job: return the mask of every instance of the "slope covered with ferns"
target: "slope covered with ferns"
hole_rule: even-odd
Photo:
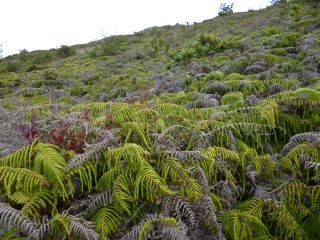
[[[261,10],[234,14],[191,25],[181,25],[152,28],[129,36],[114,36],[97,42],[47,51],[25,52],[5,58],[0,63],[0,234],[2,239],[129,239],[317,239],[320,235],[320,102],[320,5],[315,1],[292,1]]]

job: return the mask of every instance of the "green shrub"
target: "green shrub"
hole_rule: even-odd
[[[220,71],[216,71],[212,72],[206,75],[204,79],[206,82],[212,80],[223,80],[224,76],[224,73]]]
[[[273,48],[271,52],[273,55],[282,56],[286,56],[287,55],[287,51],[283,48]]]
[[[39,64],[33,64],[31,65],[26,68],[26,72],[30,72],[38,70],[40,70],[44,69],[44,66]]]
[[[20,80],[17,74],[12,72],[8,72],[10,73],[1,73],[0,76],[0,87],[13,87],[19,85],[21,81]]]
[[[38,88],[42,86],[43,82],[40,80],[33,80],[30,82],[32,87],[34,87]]]
[[[62,46],[58,49],[57,50],[57,55],[62,58],[65,58],[70,56],[75,55],[76,52],[75,49],[70,47],[66,45],[60,45]]]
[[[5,65],[7,71],[10,72],[16,72],[20,70],[21,68],[21,64],[17,61],[8,61],[10,62],[6,62]]]
[[[48,69],[44,71],[43,75],[44,79],[43,84],[46,86],[48,86],[56,88],[62,88],[63,84],[63,80],[62,79],[58,79],[58,74],[56,70],[54,69]]]
[[[232,73],[228,75],[227,75],[224,80],[226,81],[233,80],[243,80],[247,78],[245,76],[238,73]]]
[[[262,36],[267,37],[274,35],[279,33],[279,29],[275,27],[267,27],[269,28],[265,28],[262,30],[261,31]]]
[[[155,37],[151,40],[152,54],[154,57],[158,52],[162,50],[166,52],[168,52],[170,47],[170,45],[168,44],[164,38],[160,37]]]
[[[120,36],[112,36],[110,37],[109,37],[105,40],[104,41],[102,45],[102,54],[105,55],[110,56],[118,54],[123,48],[124,43],[124,39]]]
[[[287,60],[286,59],[280,56],[279,56],[272,54],[264,53],[264,55],[263,53],[261,57],[265,62],[270,63],[283,63]]]
[[[233,13],[233,9],[234,3],[232,3],[229,5],[225,3],[221,3],[221,4],[219,8],[218,15],[220,16],[224,16],[229,15]]]
[[[221,99],[221,104],[224,105],[232,105],[232,108],[238,108],[244,105],[244,97],[242,93],[243,92],[227,92]]]
[[[76,86],[72,87],[69,91],[72,96],[77,96],[81,97],[88,93],[88,88],[87,88],[84,86]]]
[[[35,51],[31,53],[32,59],[31,63],[34,64],[38,64],[42,65],[49,62],[54,59],[55,55],[55,49],[47,51]]]
[[[203,32],[201,32],[194,41],[190,42],[183,48],[176,53],[173,57],[176,62],[186,62],[193,58],[198,58],[206,56],[214,52],[218,52],[225,49],[225,46],[223,41],[219,38],[214,35],[210,35]]]
[[[4,88],[0,87],[0,98],[5,97],[5,96],[10,94],[10,93],[13,91],[8,88]]]
[[[43,75],[45,80],[56,80],[58,76],[57,72],[55,71],[57,70],[52,69],[49,69],[45,70]]]
[[[289,33],[278,34],[280,35],[275,35],[273,41],[274,39],[273,46],[271,46],[275,48],[288,47],[295,47],[297,44],[297,40],[303,36],[301,33],[293,32],[287,32]]]

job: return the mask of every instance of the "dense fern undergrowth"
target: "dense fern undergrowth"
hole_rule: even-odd
[[[108,239],[113,240],[150,239],[319,239],[320,231],[320,7],[316,1],[291,1],[258,11],[234,14],[187,26],[181,25],[148,29],[130,36],[116,36],[97,42],[47,51],[26,52],[5,58],[0,65],[0,239]]]

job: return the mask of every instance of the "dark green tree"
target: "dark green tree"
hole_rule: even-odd
[[[218,14],[219,16],[223,16],[228,15],[233,13],[233,9],[232,9],[234,5],[234,3],[232,3],[229,5],[225,3],[221,3],[221,5],[220,5]]]

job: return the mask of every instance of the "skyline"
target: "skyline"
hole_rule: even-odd
[[[269,0],[225,0],[227,1],[219,0],[180,0],[172,1],[166,0],[153,2],[145,0],[130,1],[126,0],[111,1],[107,2],[102,0],[71,0],[67,1],[59,0],[53,1],[31,0],[27,1],[13,0],[3,0],[1,6],[4,10],[0,16],[0,44],[2,44],[3,53],[3,57],[17,53],[21,50],[33,51],[34,50],[42,50],[60,47],[62,45],[73,45],[86,43],[100,39],[107,36],[115,35],[132,34],[147,28],[158,26],[193,23],[202,21],[216,17],[221,3],[234,3],[233,12],[241,12],[260,9],[269,5]]]

